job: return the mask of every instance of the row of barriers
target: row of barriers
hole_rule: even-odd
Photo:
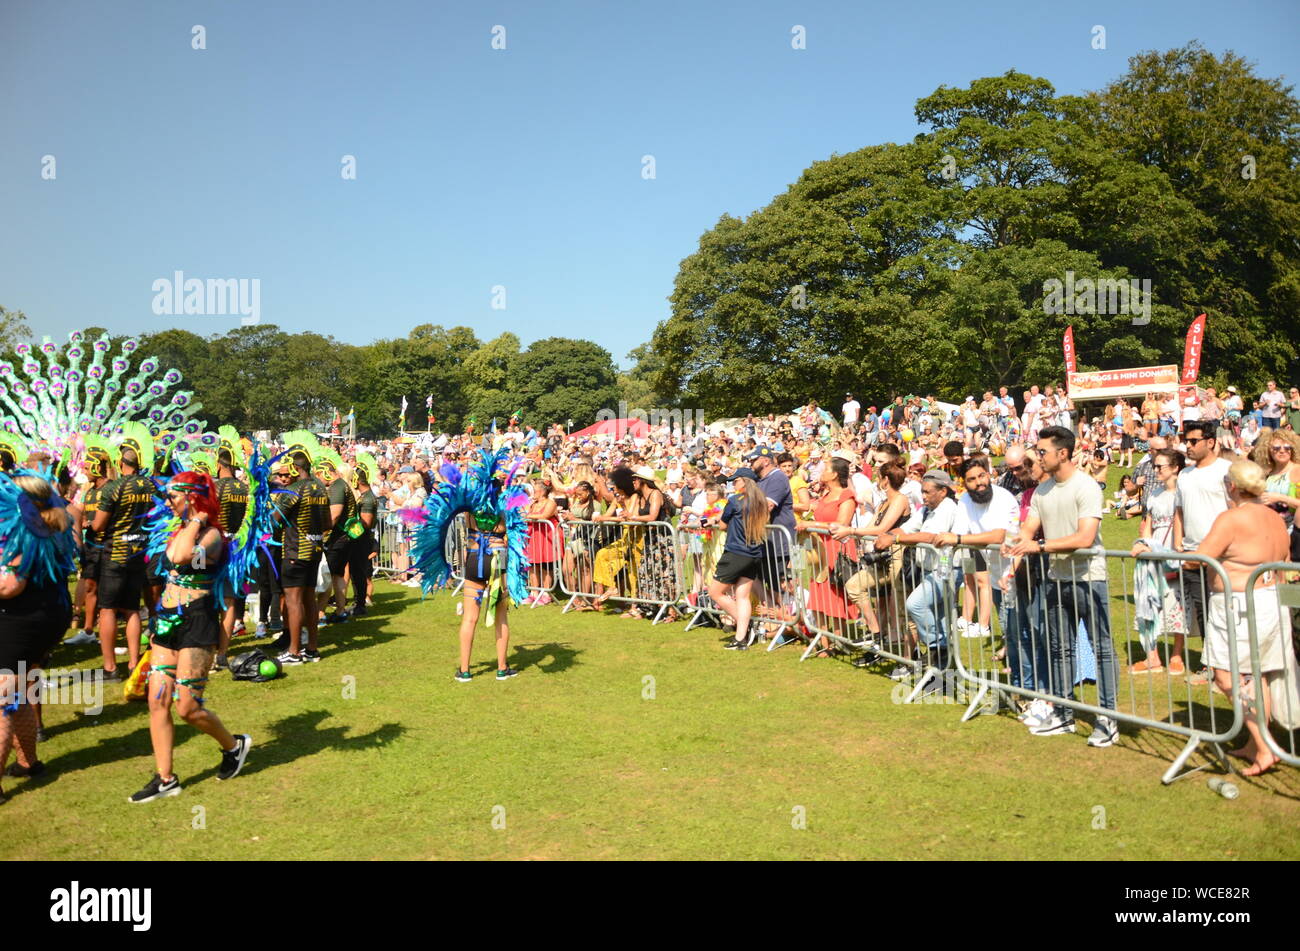
[[[1300,684],[1290,611],[1300,607],[1300,586],[1287,580],[1300,572],[1300,563],[1260,565],[1243,582],[1214,559],[1190,553],[1139,553],[1099,549],[1010,559],[997,547],[898,545],[877,553],[871,537],[832,537],[827,531],[770,526],[751,602],[750,641],[766,637],[769,651],[790,643],[803,644],[802,660],[816,654],[860,652],[859,665],[887,671],[902,686],[901,703],[933,696],[968,701],[961,720],[1007,709],[1041,732],[1069,732],[1076,712],[1095,721],[1104,717],[1138,737],[1155,730],[1183,743],[1162,778],[1167,784],[1187,772],[1188,759],[1203,745],[1222,766],[1231,767],[1225,745],[1245,730],[1252,735],[1245,752],[1300,767]],[[619,602],[657,623],[675,615],[686,618],[688,628],[731,621],[710,592],[726,529],[664,522],[567,519],[529,522],[530,604],[535,607],[554,590],[563,594],[565,613]],[[376,573],[398,578],[410,567],[402,559],[410,538],[400,526],[382,527]],[[465,540],[459,528],[449,533],[447,556],[459,588]],[[1222,672],[1205,678],[1196,676],[1203,666]]]

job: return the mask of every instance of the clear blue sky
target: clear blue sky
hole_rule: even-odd
[[[593,338],[620,361],[662,321],[679,263],[723,213],[745,216],[785,189],[813,160],[915,135],[914,101],[938,88],[1016,69],[1048,78],[1064,94],[1098,88],[1124,71],[1130,54],[1199,40],[1216,54],[1231,49],[1256,63],[1260,75],[1300,76],[1300,5],[1296,2],[903,2],[549,2],[169,0],[4,0],[0,7],[0,305],[25,311],[35,332],[62,340],[69,330],[97,323],[116,333],[142,333],[181,323],[152,313],[153,281],[181,269],[188,277],[261,279],[261,320],[292,331],[312,329],[355,344],[404,334],[417,323],[469,324],[484,340],[510,329],[526,343],[550,335]],[[239,319],[211,315],[183,323],[198,333],[226,332]],[[41,159],[49,153],[57,160],[57,180],[41,180]],[[340,159],[356,155],[357,180],[341,180]],[[1106,26],[1107,50],[1090,48],[1092,25]],[[206,51],[191,50],[192,25],[206,26]],[[507,287],[507,309],[490,308],[492,285]],[[505,25],[507,50],[491,50],[491,29]],[[807,49],[791,50],[791,28],[806,27]],[[657,178],[641,178],[641,157],[655,156]]]

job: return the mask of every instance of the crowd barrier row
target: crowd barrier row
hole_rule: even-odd
[[[828,531],[769,526],[758,582],[753,587],[750,641],[766,636],[769,651],[794,642],[803,645],[802,660],[821,652],[862,652],[865,666],[886,668],[904,687],[901,702],[910,703],[960,683],[968,700],[961,720],[1005,708],[1042,718],[1044,704],[1142,730],[1160,731],[1186,741],[1161,779],[1167,784],[1185,773],[1190,756],[1202,746],[1222,765],[1229,766],[1225,746],[1250,718],[1269,748],[1282,762],[1299,767],[1300,686],[1291,627],[1291,608],[1300,607],[1300,585],[1285,582],[1300,564],[1261,565],[1231,599],[1214,593],[1233,588],[1223,564],[1201,555],[1093,550],[1063,556],[1032,554],[1013,561],[999,547],[900,545],[876,553],[872,537],[833,537]],[[656,624],[673,612],[686,617],[688,629],[710,621],[725,627],[731,620],[710,593],[726,530],[697,524],[566,519],[530,522],[530,603],[534,607],[557,588],[565,596],[564,612],[614,602],[637,607]],[[375,573],[397,578],[405,573],[409,531],[384,523]],[[464,530],[458,521],[446,544],[454,580],[463,582]],[[1206,662],[1228,673],[1224,684],[1191,676]],[[1278,723],[1286,727],[1286,740],[1275,735]]]

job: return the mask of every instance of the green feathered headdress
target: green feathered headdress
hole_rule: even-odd
[[[219,441],[218,450],[218,459],[222,452],[228,452],[232,461],[232,467],[236,469],[245,469],[247,464],[243,454],[241,440],[238,432],[233,426],[223,425],[218,428]]]
[[[120,466],[121,451],[129,448],[135,451],[138,461],[140,474],[152,474],[155,466],[155,452],[153,436],[145,425],[132,421],[122,424],[118,442],[119,453],[117,460]]]
[[[295,453],[301,453],[308,458],[308,469],[314,469],[317,458],[321,455],[322,448],[316,437],[307,430],[294,430],[281,435],[280,442],[285,448],[286,455],[291,458]]]
[[[117,452],[110,442],[102,436],[95,434],[86,434],[83,438],[85,453],[83,466],[87,474],[93,478],[108,477],[110,473],[110,468],[116,465]]]
[[[0,468],[12,470],[23,464],[29,455],[29,451],[24,440],[18,434],[6,431],[0,431]]]
[[[374,485],[378,472],[378,464],[372,455],[367,452],[361,451],[356,454],[354,466],[355,475],[368,485]]]
[[[216,473],[216,459],[212,454],[205,451],[200,450],[189,453],[189,461],[188,468],[193,471],[204,472],[215,479]]]
[[[329,446],[321,445],[318,456],[313,461],[313,471],[320,471],[330,469],[337,474],[343,466],[343,461],[338,452]]]

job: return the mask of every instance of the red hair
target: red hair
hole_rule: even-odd
[[[225,529],[222,525],[216,487],[210,475],[203,472],[185,471],[173,475],[167,484],[167,492],[182,491],[193,510],[206,513],[208,517],[208,525],[216,528],[224,533]]]

